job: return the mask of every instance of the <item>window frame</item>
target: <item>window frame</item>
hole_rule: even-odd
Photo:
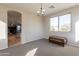
[[[50,30],[50,28],[49,29],[50,32],[71,32],[72,30],[72,14],[71,13],[67,13],[65,14],[64,14],[52,17],[49,19],[49,25],[50,23],[50,19],[56,17],[58,17],[58,31],[56,31]],[[59,24],[59,20],[60,22],[59,17],[61,16],[68,15],[66,14],[70,14],[70,31],[59,31],[59,26],[60,28]],[[48,26],[50,27],[52,26]]]

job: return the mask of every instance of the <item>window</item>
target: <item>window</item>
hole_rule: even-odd
[[[50,31],[58,31],[58,17],[53,17],[55,18],[51,18],[50,21]]]
[[[67,15],[59,16],[59,31],[63,31],[67,32],[71,30],[70,27],[71,29],[71,15],[69,14],[65,14]]]
[[[71,14],[67,14],[65,15],[59,16],[52,18],[50,18],[50,31],[58,31],[67,32],[71,31]]]

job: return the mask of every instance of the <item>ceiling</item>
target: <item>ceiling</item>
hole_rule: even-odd
[[[43,3],[43,9],[47,10],[46,11],[46,15],[50,15],[49,14],[57,12],[65,9],[73,7],[79,4],[77,3]],[[0,5],[13,6],[17,6],[25,9],[31,12],[36,13],[37,13],[37,12],[40,8],[41,7],[41,3],[7,3],[5,4],[0,4]],[[52,4],[55,8],[49,8]]]

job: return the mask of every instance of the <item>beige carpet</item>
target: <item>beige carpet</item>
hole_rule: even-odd
[[[67,46],[63,47],[62,47],[58,45],[47,42],[49,41],[45,39],[41,39],[41,40],[34,41],[29,43],[23,44],[25,45],[20,45],[15,47],[11,47],[7,49],[1,50],[0,53],[1,56],[79,56],[79,48],[70,46],[65,45]]]

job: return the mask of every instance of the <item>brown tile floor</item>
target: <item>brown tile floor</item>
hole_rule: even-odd
[[[8,38],[8,45],[9,47],[15,45],[16,44],[20,44],[21,42],[21,38],[16,36],[17,35],[9,35]]]

